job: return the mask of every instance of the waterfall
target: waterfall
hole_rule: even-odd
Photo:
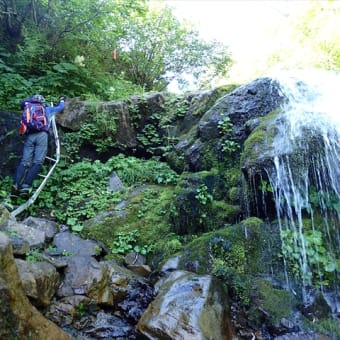
[[[287,268],[286,279],[289,285],[289,277],[294,276],[299,278],[302,287],[301,291],[303,300],[307,299],[307,288],[313,285],[319,287],[324,292],[331,288],[339,297],[340,245],[340,91],[340,76],[332,73],[320,71],[312,71],[304,72],[300,71],[290,75],[277,75],[270,77],[278,82],[284,102],[281,108],[281,113],[277,121],[277,133],[273,142],[273,167],[266,169],[273,192],[278,221],[281,233],[284,262]]]

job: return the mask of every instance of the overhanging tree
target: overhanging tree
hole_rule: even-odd
[[[139,85],[143,86],[146,90],[163,90],[174,77],[179,81],[184,80],[183,74],[191,74],[196,80],[204,79],[206,83],[214,77],[226,75],[232,63],[227,47],[217,42],[205,42],[199,38],[198,32],[180,23],[174,16],[169,8],[150,9],[144,16],[132,18],[125,28],[125,34],[117,42],[120,55],[114,66],[114,71],[123,75],[128,79]]]
[[[16,108],[20,99],[38,91],[53,98],[62,93],[72,96],[94,97],[106,100],[111,100],[130,95],[142,87],[146,90],[164,90],[171,79],[176,78],[180,80],[183,73],[190,74],[197,79],[209,80],[216,75],[226,74],[232,62],[226,47],[215,42],[206,43],[202,41],[194,30],[184,26],[175,19],[170,9],[164,8],[151,11],[146,0],[0,0],[0,72],[1,82],[0,103],[4,104],[3,108]],[[118,60],[113,57],[114,49],[118,50]]]
[[[121,28],[123,22],[128,21],[131,15],[141,15],[145,9],[145,0],[70,0],[66,1],[58,0],[0,0],[0,74],[2,81],[2,90],[0,94],[0,102],[5,103],[4,107],[15,108],[20,98],[30,95],[32,91],[48,92],[52,96],[61,92],[71,96],[81,95],[89,93],[100,96],[105,90],[105,84],[109,83],[112,76],[109,72],[112,59],[112,41],[123,34]]]

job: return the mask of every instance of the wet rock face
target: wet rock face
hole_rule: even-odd
[[[128,324],[118,317],[109,313],[101,312],[96,315],[96,319],[91,326],[87,327],[83,332],[84,336],[89,336],[94,339],[129,339],[133,340],[138,338],[133,326]]]
[[[121,312],[125,319],[131,322],[131,324],[137,324],[137,323],[147,307],[153,298],[153,289],[149,283],[140,281],[131,282],[129,286],[128,292],[123,301],[118,304],[118,308]]]
[[[150,339],[205,339],[209,338],[222,340],[231,338],[231,329],[228,329],[228,301],[227,296],[219,281],[210,276],[199,276],[189,272],[181,271],[177,271],[170,274],[161,285],[160,289],[158,294],[142,316],[137,325],[137,330]]]

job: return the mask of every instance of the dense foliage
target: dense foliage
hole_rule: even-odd
[[[74,0],[64,1],[24,0],[20,1],[10,0],[1,0],[0,5],[0,36],[2,43],[0,50],[0,73],[2,81],[2,90],[0,94],[0,106],[5,109],[16,109],[21,98],[26,97],[34,92],[40,92],[51,100],[55,100],[61,93],[70,97],[81,96],[109,100],[116,99],[144,91],[157,90],[164,90],[172,78],[187,72],[198,78],[202,77],[206,80],[217,75],[225,75],[231,63],[230,55],[225,47],[215,42],[207,43],[200,40],[196,31],[180,23],[168,8],[162,5],[153,8],[149,2],[144,0]]]
[[[126,157],[122,155],[118,155],[113,157],[103,164],[99,161],[93,161],[85,160],[71,165],[65,162],[59,166],[48,183],[46,189],[39,196],[38,204],[32,207],[30,212],[34,214],[35,209],[54,209],[54,214],[58,221],[72,226],[79,225],[85,220],[95,216],[99,212],[109,208],[121,201],[122,197],[122,193],[118,193],[108,189],[107,185],[109,177],[114,170],[125,186],[130,187],[139,184],[172,184],[176,183],[178,175],[165,164],[155,160],[139,160],[133,157]]]
[[[306,9],[302,12],[292,13],[286,16],[286,20],[278,30],[272,32],[276,37],[268,57],[265,64],[267,68],[279,65],[283,69],[303,68],[319,68],[339,72],[340,68],[340,28],[338,24],[340,15],[340,5],[338,1],[328,1],[310,1],[305,3]]]

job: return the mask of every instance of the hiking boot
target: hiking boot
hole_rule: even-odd
[[[18,187],[16,186],[18,185],[13,184],[11,190],[11,194],[14,195],[18,195],[19,191]]]
[[[25,196],[23,197],[29,196],[32,190],[32,188],[30,187],[24,187],[19,190],[20,196]]]

